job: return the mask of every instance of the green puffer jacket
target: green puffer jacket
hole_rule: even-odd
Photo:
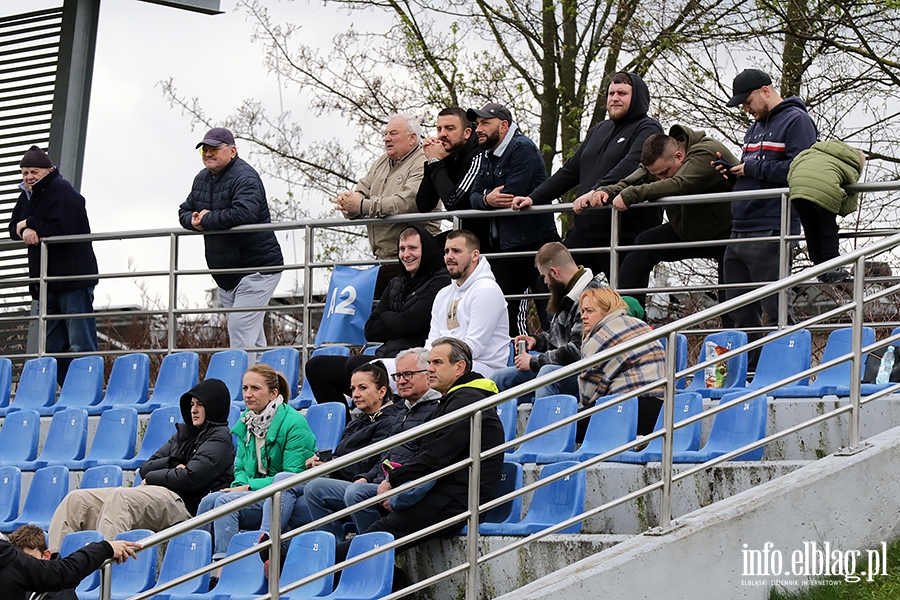
[[[283,403],[278,409],[267,432],[264,448],[261,453],[266,472],[264,477],[257,471],[256,450],[254,437],[248,434],[247,428],[244,422],[238,421],[230,431],[238,437],[238,445],[234,471],[234,481],[230,487],[249,485],[252,492],[272,484],[273,476],[281,472],[299,473],[305,469],[306,460],[314,455],[316,446],[315,438],[304,416],[298,411]]]
[[[858,182],[862,167],[862,161],[857,150],[838,140],[831,140],[817,143],[796,156],[792,162],[788,175],[788,181],[791,201],[798,198],[814,202],[830,212],[845,216],[856,211],[858,207],[858,193],[847,194],[841,186]]]

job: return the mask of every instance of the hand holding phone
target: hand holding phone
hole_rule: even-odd
[[[723,171],[719,171],[726,179],[731,180],[737,177],[731,172],[731,168],[735,166],[723,159],[717,159],[719,160],[712,161],[712,165],[718,170],[720,168],[725,170]]]
[[[333,449],[323,449],[317,451],[317,455],[320,461],[324,463],[330,461],[333,456]]]

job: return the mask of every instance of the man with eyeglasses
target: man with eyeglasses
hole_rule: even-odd
[[[197,145],[205,167],[194,179],[189,196],[179,208],[179,220],[185,229],[207,232],[225,230],[238,226],[271,222],[264,186],[256,170],[239,157],[232,132],[225,128],[212,128]],[[213,274],[221,304],[226,308],[267,306],[281,277],[281,272],[261,268],[283,266],[282,252],[273,231],[255,231],[237,234],[204,236],[206,261],[209,269],[261,269],[255,272]],[[267,346],[264,331],[264,311],[227,313],[230,347],[235,348],[253,348]],[[251,353],[251,365],[255,360],[255,355]]]
[[[415,439],[384,452],[376,465],[366,473],[361,473],[350,482],[327,478],[319,478],[308,483],[304,492],[312,519],[317,520],[376,495],[378,485],[385,477],[383,464],[402,465],[419,451],[421,440]],[[405,410],[399,412],[391,436],[406,431],[429,420],[438,407],[441,393],[431,388],[427,377],[428,363],[428,351],[423,348],[413,348],[399,353],[395,361],[396,372],[391,375],[396,383]],[[363,532],[373,523],[388,513],[379,505],[366,508],[353,513],[352,519],[358,531]],[[335,534],[340,541],[345,533],[340,523],[335,521],[321,528]]]

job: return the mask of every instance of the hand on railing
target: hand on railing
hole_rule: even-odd
[[[609,198],[607,193],[599,190],[593,190],[578,197],[573,203],[573,209],[575,213],[580,214],[589,208],[598,206],[602,206],[607,203]]]
[[[134,549],[138,549],[143,548],[142,544],[137,542],[122,540],[114,540],[112,541],[108,541],[113,550],[113,559],[119,564],[123,564],[129,557],[137,559]]]

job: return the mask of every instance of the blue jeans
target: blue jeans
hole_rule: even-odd
[[[281,493],[282,504],[281,517],[281,525],[282,531],[291,530],[306,524],[312,521],[303,489],[310,484],[300,484]],[[262,507],[260,530],[264,532],[269,532],[271,523],[271,500],[266,500]],[[297,474],[284,472],[276,475],[273,479],[274,483]]]
[[[376,496],[378,485],[373,483],[353,483],[340,480],[321,478],[309,483],[306,490],[306,496],[310,514],[313,520],[317,520],[357,503]],[[363,533],[376,521],[384,515],[374,506],[355,511],[351,516],[358,532]],[[340,522],[336,520],[317,529],[333,533],[340,542],[344,537],[344,530]]]
[[[213,559],[222,558],[226,555],[229,543],[234,536],[242,530],[255,530],[260,529],[260,520],[262,513],[262,501],[227,515],[203,527],[213,535]],[[236,500],[251,492],[212,492],[201,500],[198,510],[198,514],[203,513],[222,506]]]
[[[561,368],[561,365],[543,365],[536,374],[532,371],[522,371],[514,366],[501,369],[494,372],[491,377],[501,392],[506,390],[552,372]],[[535,398],[540,398],[560,394],[569,394],[578,397],[578,389],[577,374],[558,381],[538,388],[532,393],[525,394],[519,398],[519,403],[530,402]]]
[[[98,346],[95,318],[76,318],[78,319],[48,320],[46,330],[46,352],[51,353],[74,352],[97,352]],[[61,293],[47,292],[46,314],[53,315],[88,313],[93,313],[93,285]],[[71,359],[61,358],[58,361],[57,377],[59,384],[63,382]]]

